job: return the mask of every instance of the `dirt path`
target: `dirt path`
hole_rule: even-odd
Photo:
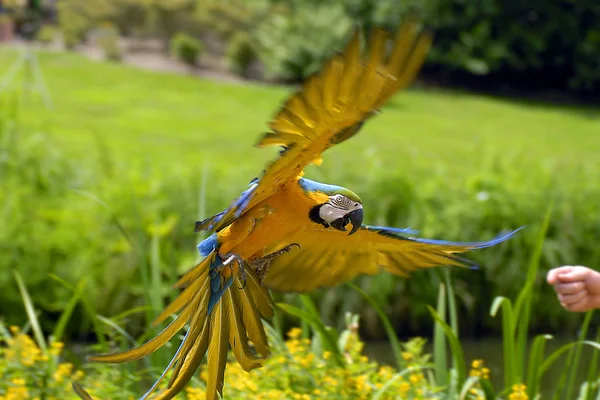
[[[152,40],[133,40],[123,39],[121,43],[124,53],[121,63],[141,69],[155,71],[195,76],[208,79],[240,83],[249,81],[228,71],[222,64],[220,59],[208,53],[204,53],[200,58],[198,67],[193,68],[167,55],[164,51],[160,41]],[[74,51],[96,61],[105,60],[101,47],[92,44],[78,45]],[[38,44],[32,45],[36,48],[52,51],[66,51],[62,43],[56,42],[50,45],[42,46]],[[6,46],[17,48],[23,48],[32,44],[16,39]]]

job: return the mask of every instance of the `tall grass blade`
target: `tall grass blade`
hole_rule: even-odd
[[[99,198],[95,195],[89,192],[77,189],[71,189],[72,191],[90,199],[100,205],[108,211],[113,222],[123,236],[134,249],[136,247],[134,242],[131,238],[124,226],[120,221],[118,217],[116,212],[105,202]]]
[[[436,384],[443,386],[447,385],[448,365],[447,361],[446,342],[443,327],[439,324],[434,324],[433,349],[433,353],[435,369]],[[446,296],[444,283],[439,285],[437,304],[437,313],[442,321],[446,322]]]
[[[516,376],[515,361],[514,357],[515,353],[514,338],[514,330],[515,322],[512,304],[510,300],[507,297],[497,296],[491,306],[490,315],[495,317],[500,308],[502,309],[502,321],[503,343],[504,376],[504,384],[506,390],[516,383]]]
[[[163,301],[161,293],[162,292],[161,265],[160,236],[153,233],[150,245],[150,285],[143,288],[146,293],[146,297],[150,299],[150,303],[152,306],[154,314],[160,311],[163,307]]]
[[[530,398],[534,398],[539,391],[540,387],[540,380],[539,369],[544,357],[545,345],[546,341],[552,339],[552,335],[537,335],[533,342],[530,352],[527,375],[527,393]]]
[[[459,329],[458,324],[457,309],[455,297],[454,290],[451,280],[450,269],[448,268],[444,268],[444,279],[446,286],[447,290],[448,304],[448,309],[450,321],[450,325],[453,331],[457,338],[459,338]]]
[[[470,400],[471,398],[469,395],[470,390],[480,381],[480,377],[472,376],[467,379],[462,387],[458,397],[459,400]],[[447,398],[451,398],[453,397],[449,397]]]
[[[568,365],[567,368],[570,372],[567,382],[567,388],[566,397],[571,398],[573,392],[581,355],[582,345],[580,344],[575,346],[574,353],[574,357],[572,365]],[[595,310],[591,310],[586,313],[579,335],[579,341],[583,341],[587,336],[589,327],[594,311]]]
[[[117,332],[122,336],[129,341],[131,345],[135,346],[139,345],[138,344],[135,338],[134,338],[122,328],[115,323],[109,319],[100,315],[96,315],[97,319],[113,329],[113,330]]]
[[[320,315],[315,306],[313,301],[309,296],[304,294],[299,294],[297,298],[304,309],[315,318],[321,320]],[[308,322],[305,320],[301,320],[302,338],[310,338],[309,326]],[[327,329],[327,327],[324,328]]]
[[[63,337],[66,327],[77,304],[81,299],[83,293],[87,283],[87,279],[83,279],[78,283],[74,292],[66,306],[62,312],[58,322],[51,336],[51,341],[54,342],[61,341]]]
[[[94,308],[86,297],[82,295],[81,300],[84,307],[84,310],[88,316],[88,318],[91,322],[95,333],[100,343],[101,348],[106,351],[108,350],[108,344],[107,342],[100,324],[97,318],[97,314]],[[49,277],[74,292],[77,290],[75,287],[58,276],[54,274],[49,274]]]
[[[37,317],[33,303],[25,285],[19,273],[15,270],[12,271],[14,275],[22,298],[27,316],[32,328],[35,337],[38,345],[44,354],[47,354],[47,344],[40,326],[39,321]]]
[[[528,332],[530,321],[531,305],[533,294],[533,288],[536,280],[545,239],[551,219],[553,204],[551,204],[547,211],[539,233],[533,253],[530,259],[526,277],[525,286],[520,292],[515,303],[516,344],[515,359],[515,375],[520,378],[524,378],[524,373]]]
[[[583,341],[578,341],[567,344],[563,346],[556,350],[546,358],[540,367],[540,379],[547,371],[552,365],[563,353],[580,344],[585,344],[593,347],[597,350],[600,350],[600,343],[593,342],[591,341],[585,340]]]
[[[370,305],[377,313],[383,325],[390,342],[397,365],[400,370],[406,367],[406,363],[402,357],[402,347],[391,322],[379,304],[370,296],[359,287],[352,283],[346,284],[360,294]]]
[[[597,371],[598,361],[599,352],[594,352],[594,354],[591,361],[587,379],[588,383],[592,383],[592,382],[596,381],[596,386],[598,395],[600,398],[600,375]],[[592,394],[592,390],[589,385],[586,393],[585,400],[592,400],[593,392]],[[600,343],[600,329],[598,329],[596,336],[595,341]]]
[[[451,329],[446,323],[431,306],[426,306],[437,323],[441,325],[448,340],[452,355],[456,366],[457,378],[456,386],[461,388],[466,379],[466,369],[464,351],[460,342]]]

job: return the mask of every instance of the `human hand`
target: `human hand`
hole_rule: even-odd
[[[553,285],[561,305],[566,309],[573,312],[584,312],[596,308],[600,308],[600,272],[594,270],[590,268],[581,266],[563,266],[549,271],[547,275],[547,283]]]

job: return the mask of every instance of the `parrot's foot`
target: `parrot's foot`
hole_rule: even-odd
[[[291,243],[291,244],[279,250],[260,258],[251,261],[250,266],[256,273],[261,283],[266,276],[270,268],[272,260],[283,254],[290,252],[295,245],[301,250],[301,246],[297,243]]]
[[[246,273],[245,269],[246,263],[238,254],[230,253],[225,256],[225,261],[223,261],[223,267],[229,266],[233,272],[233,261],[237,261],[238,265],[238,269],[239,277],[242,282],[240,289],[244,289],[246,284]]]

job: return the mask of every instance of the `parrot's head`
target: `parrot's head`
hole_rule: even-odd
[[[355,233],[361,226],[363,219],[363,206],[359,197],[351,191],[343,189],[337,192],[327,193],[328,197],[328,201],[314,207],[311,211],[310,216],[312,220],[325,226],[330,226],[341,231],[347,231],[347,225],[352,223],[352,228],[348,235]]]

